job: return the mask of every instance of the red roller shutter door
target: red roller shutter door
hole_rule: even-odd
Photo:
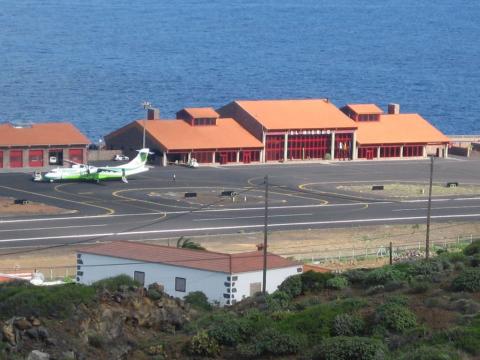
[[[32,167],[43,167],[43,150],[29,150],[29,166]]]
[[[83,163],[83,149],[69,149],[69,160],[79,163]]]
[[[23,167],[23,151],[21,150],[10,150],[10,168],[19,168]]]

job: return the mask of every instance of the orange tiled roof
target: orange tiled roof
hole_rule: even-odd
[[[356,128],[356,123],[343,113],[331,103],[324,99],[307,99],[305,100],[268,100],[246,101],[236,101],[237,104],[263,125],[266,129],[271,130],[308,129],[331,129],[348,128],[352,129]]]
[[[184,110],[194,118],[217,118],[220,116],[219,115],[213,108],[209,107],[203,107],[199,108],[186,108],[182,109]]]
[[[0,146],[24,146],[57,145],[86,145],[91,143],[75,126],[70,123],[55,123],[39,123],[26,127],[17,128],[8,123],[4,124],[0,124]]]
[[[146,120],[146,131],[167,150],[209,149],[246,148],[259,148],[263,147],[262,143],[236,122],[235,120],[227,118],[222,118],[216,120],[216,125],[204,125],[192,126],[182,120]],[[135,123],[143,129],[143,120],[140,120]]]
[[[263,269],[263,252],[258,251],[234,254],[227,254],[208,251],[194,250],[135,242],[121,241],[114,241],[114,242],[97,245],[78,250],[79,253],[84,253],[107,256],[154,263],[159,263],[177,266],[217,272],[230,273],[237,273],[255,271]],[[289,267],[298,265],[297,263],[276,255],[269,253],[267,259],[267,264],[270,269],[276,268]]]
[[[446,143],[451,140],[442,133],[427,121],[417,114],[390,114],[380,116],[380,121],[369,121],[357,122],[358,127],[357,134],[357,142],[360,144],[388,144],[411,143]]]
[[[383,114],[384,111],[381,109],[375,104],[347,104],[346,106],[350,108],[352,110],[357,114]]]

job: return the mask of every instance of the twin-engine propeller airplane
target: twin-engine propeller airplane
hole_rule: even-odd
[[[48,181],[52,182],[65,180],[68,181],[93,181],[98,183],[103,180],[112,180],[121,179],[123,182],[128,183],[127,178],[128,176],[148,171],[149,167],[145,164],[150,153],[148,148],[138,150],[138,155],[131,161],[123,165],[111,167],[97,167],[85,164],[81,164],[66,160],[64,160],[73,164],[71,168],[55,168],[44,174],[34,174],[34,181]]]

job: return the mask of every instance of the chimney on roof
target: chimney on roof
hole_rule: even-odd
[[[388,114],[400,114],[400,105],[395,103],[392,103],[388,104]]]
[[[147,111],[147,120],[156,120],[160,119],[160,110],[157,108],[148,108]]]

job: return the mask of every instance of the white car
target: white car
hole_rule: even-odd
[[[124,155],[117,154],[116,156],[115,154],[114,160],[117,161],[128,161],[129,159],[129,157]]]

